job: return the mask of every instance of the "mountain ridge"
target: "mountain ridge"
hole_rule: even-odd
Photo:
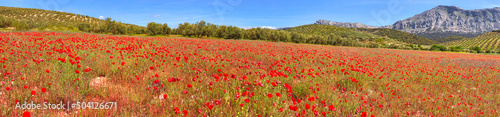
[[[377,26],[372,26],[363,24],[358,22],[354,23],[348,22],[338,22],[325,20],[319,19],[321,20],[317,20],[314,24],[330,25],[335,26],[342,27],[359,28],[381,28]]]
[[[394,24],[386,26],[371,26],[359,23],[339,22],[330,21],[324,20],[317,20],[315,24],[331,25],[343,27],[358,28],[387,28],[394,29],[410,33],[427,38],[434,40],[439,40],[437,39],[453,36],[461,36],[471,38],[491,31],[500,29],[500,7],[481,9],[466,10],[456,6],[440,5],[431,9],[402,20],[396,21]]]

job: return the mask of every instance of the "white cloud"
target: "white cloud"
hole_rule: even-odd
[[[106,19],[102,16],[97,17],[102,20]]]
[[[249,29],[254,28],[256,27],[244,26],[239,26],[239,28],[245,29]]]
[[[160,17],[160,15],[153,15],[155,16],[151,16],[154,17]]]
[[[262,26],[261,28],[273,29],[277,29],[277,27],[269,26]]]
[[[490,4],[485,6],[487,7],[485,8],[493,8],[500,7],[500,5],[498,4]]]

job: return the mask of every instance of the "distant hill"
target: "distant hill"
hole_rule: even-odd
[[[141,32],[137,30],[145,30],[145,27],[129,24],[119,22],[111,21],[111,19],[103,20],[85,15],[76,14],[56,11],[38,9],[26,8],[6,7],[0,6],[0,28],[5,27],[14,27],[18,29],[20,28],[45,30],[46,29],[58,29],[74,31],[74,30],[78,30],[86,32],[93,32],[110,33],[127,31],[129,32],[133,29],[134,33]]]
[[[349,28],[333,26],[328,25],[310,24],[311,25],[306,25],[295,27],[290,28],[286,29],[286,31],[299,33],[313,35],[320,35],[327,36],[331,34],[337,35],[342,37],[344,38],[348,37],[352,38],[367,39],[375,39],[382,38],[384,37],[368,33],[363,32],[355,31]]]
[[[397,30],[384,28],[370,28],[372,29],[364,28],[356,28],[358,29],[353,29],[355,30],[369,33],[385,37],[387,37],[398,40],[398,41],[407,43],[423,45],[428,45],[435,44],[438,42],[425,38],[409,33]]]
[[[313,24],[329,25],[341,27],[358,28],[381,28],[376,26],[371,26],[367,25],[357,22],[358,23],[342,22],[337,22],[325,20],[318,20]]]
[[[500,49],[499,47],[500,45],[500,32],[489,32],[491,33],[487,33],[474,38],[454,41],[444,43],[441,45],[452,46],[460,46],[465,48],[476,47],[480,47],[484,50],[495,50]]]
[[[470,39],[465,37],[459,36],[450,36],[452,37],[448,37],[437,39],[436,41],[439,43],[443,43],[450,42],[458,40],[463,40]]]
[[[412,34],[396,30],[383,28],[350,28],[334,26],[328,25],[313,24],[309,25],[305,25],[296,27],[288,27],[284,30],[292,32],[294,32],[306,34],[329,35],[330,34],[338,35],[343,37],[347,37],[350,36],[355,38],[374,39],[393,39],[397,41],[406,43],[423,45],[427,45],[436,44],[437,42],[428,39]]]

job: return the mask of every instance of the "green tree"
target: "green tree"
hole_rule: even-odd
[[[147,24],[147,28],[148,34],[152,36],[157,35],[163,34],[162,25],[160,24],[158,24],[154,22],[151,22]]]
[[[91,32],[92,30],[92,28],[90,24],[88,23],[80,23],[82,24],[78,24],[78,28],[80,31],[87,32]]]
[[[470,49],[473,50],[477,52],[477,53],[481,53],[482,52],[482,48],[481,48],[477,46],[474,47]]]
[[[165,23],[162,25],[162,34],[165,35],[169,35],[171,32],[171,28],[167,25],[169,24]]]
[[[27,30],[31,29],[28,24],[28,21],[24,20],[22,21],[17,21],[13,23],[13,27],[14,26],[16,30]]]
[[[128,30],[127,28],[128,32],[129,35],[136,34],[136,30],[134,26],[128,26]]]

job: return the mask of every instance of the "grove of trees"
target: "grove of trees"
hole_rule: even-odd
[[[171,33],[171,29],[168,25],[167,23],[162,24],[153,22],[151,22],[147,24],[147,33],[152,36],[155,35],[169,35]]]
[[[363,37],[354,37],[347,34],[343,37],[340,35],[333,33],[327,35],[311,34],[304,34],[304,33],[285,30],[278,30],[266,29],[258,27],[259,28],[244,29],[234,26],[216,25],[208,23],[204,21],[200,21],[193,24],[187,23],[179,24],[175,32],[177,34],[190,37],[213,37],[227,39],[242,39],[259,40],[263,40],[277,42],[290,42],[299,43],[322,44],[327,45],[350,46],[373,47],[378,47],[378,44],[374,43],[361,43],[359,39],[366,39]],[[149,30],[149,24],[148,27]]]

